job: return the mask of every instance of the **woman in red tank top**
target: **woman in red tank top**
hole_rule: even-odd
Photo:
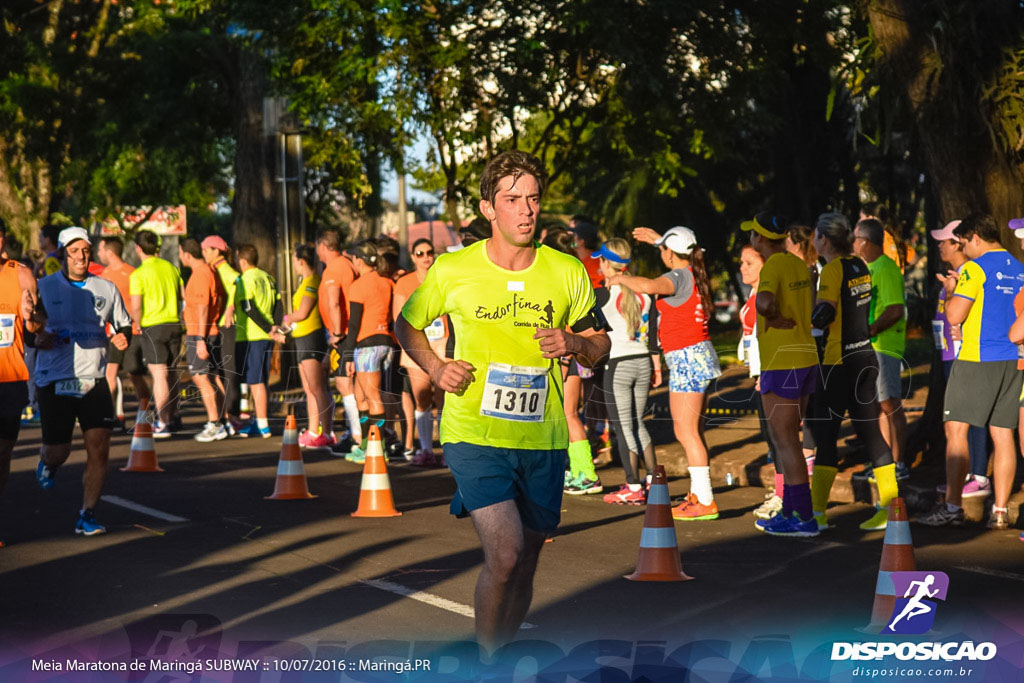
[[[712,493],[703,418],[707,405],[707,390],[712,380],[721,375],[719,362],[708,332],[708,311],[712,310],[710,286],[704,264],[702,251],[697,245],[696,236],[689,228],[678,226],[661,235],[649,228],[636,228],[633,232],[634,240],[659,246],[661,259],[670,272],[653,279],[622,274],[606,279],[609,286],[617,284],[628,287],[638,292],[658,296],[656,303],[659,316],[658,337],[669,372],[669,402],[675,436],[685,449],[691,478],[691,490],[684,502],[673,509],[673,518],[683,521],[718,519],[719,512]]]

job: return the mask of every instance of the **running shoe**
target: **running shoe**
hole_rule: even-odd
[[[566,494],[571,495],[582,495],[599,494],[603,492],[603,486],[600,479],[593,480],[587,479],[582,473],[572,480],[568,486],[563,489]]]
[[[323,434],[316,434],[312,441],[307,447],[314,450],[328,450],[333,446],[334,441],[332,436]]]
[[[155,439],[168,439],[173,435],[170,427],[168,424],[158,421],[152,428],[152,437]]]
[[[806,537],[813,537],[819,534],[818,522],[813,517],[805,521],[795,512],[793,515],[787,517],[780,514],[767,521],[761,529],[766,533],[773,536]]]
[[[1008,517],[1008,511],[1005,509],[997,509],[993,507],[991,515],[986,525],[988,529],[999,530],[1004,530],[1009,528]]]
[[[37,480],[40,486],[44,490],[49,490],[53,488],[55,484],[55,473],[57,468],[48,466],[47,466],[41,458],[37,466]]]
[[[932,511],[925,515],[915,519],[916,522],[923,525],[936,527],[949,525],[958,526],[963,524],[965,518],[963,509],[960,508],[954,511],[950,511],[945,503],[939,503]]]
[[[986,497],[992,494],[992,490],[991,479],[986,479],[985,483],[979,483],[973,476],[970,481],[965,484],[962,493],[962,497],[966,498],[973,497]]]
[[[871,531],[884,530],[887,528],[888,516],[888,509],[880,506],[876,503],[874,515],[859,525],[860,530]]]
[[[432,451],[420,449],[414,452],[411,462],[412,465],[420,467],[433,467],[437,465],[435,455]]]
[[[340,439],[336,439],[335,443],[331,448],[332,455],[339,457],[344,457],[350,453],[352,447],[356,444],[352,441],[347,435]]]
[[[194,436],[195,440],[202,443],[207,443],[222,440],[228,438],[228,433],[223,424],[213,422],[207,422],[202,430]]]
[[[717,504],[713,499],[709,506],[700,503],[696,495],[691,492],[683,502],[672,509],[672,515],[673,519],[683,521],[697,521],[718,519],[719,515]]]
[[[567,469],[564,473],[563,485],[563,489],[568,487],[574,479],[574,475]]]
[[[246,427],[238,433],[238,436],[245,438],[261,438],[266,439],[272,436],[271,431],[269,427],[260,427],[256,420],[250,420]]]
[[[643,488],[636,490],[631,490],[628,484],[623,484],[620,488],[603,496],[603,501],[610,504],[631,505],[642,505],[646,503],[646,496]]]
[[[92,509],[87,509],[80,512],[76,523],[75,530],[75,534],[90,536],[106,533],[106,528],[97,522]]]
[[[909,479],[910,475],[909,470],[903,462],[897,462],[895,468],[895,476],[898,481],[903,481]],[[852,476],[862,475],[857,478],[862,478],[866,477],[870,483],[877,483],[873,473],[873,469],[869,466],[860,473],[858,473]]]
[[[40,423],[40,419],[38,411],[34,410],[29,406],[24,409],[20,422],[22,426],[38,426]]]
[[[311,446],[314,442],[317,436],[308,430],[304,429],[298,436],[298,442],[299,446],[303,448],[307,448]]]
[[[344,457],[348,461],[357,464],[363,464],[365,461],[365,453],[358,445],[354,445],[349,453]]]
[[[759,519],[770,519],[778,514],[782,509],[782,498],[778,496],[772,491],[766,497],[765,501],[758,507],[753,510],[753,515]]]

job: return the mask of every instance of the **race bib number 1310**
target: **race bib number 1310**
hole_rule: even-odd
[[[481,406],[480,414],[500,419],[529,422],[543,422],[548,386],[548,370],[544,368],[511,366],[506,364],[492,363],[488,368]]]

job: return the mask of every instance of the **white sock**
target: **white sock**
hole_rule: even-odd
[[[415,421],[421,449],[425,451],[432,451],[433,435],[433,418],[432,411],[424,411],[414,410]]]
[[[256,423],[257,421],[257,426],[261,429],[265,429],[269,428],[269,422],[268,418],[257,418]]]
[[[981,475],[974,475],[975,481],[981,486],[987,484],[989,480],[988,477]]]
[[[343,405],[350,431],[351,438],[358,442],[362,439],[362,434],[359,419],[359,414],[358,405],[354,394],[343,395],[342,399]]]
[[[689,470],[691,481],[690,491],[695,494],[702,505],[710,505],[713,501],[713,494],[710,477],[710,466],[696,467],[690,466]]]
[[[961,509],[961,506],[954,505],[950,503],[946,502],[946,507],[948,511],[953,512],[957,511]]]
[[[629,490],[634,492],[639,491],[643,488],[642,484],[628,484],[629,488]]]

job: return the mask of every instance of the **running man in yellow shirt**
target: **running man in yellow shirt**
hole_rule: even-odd
[[[562,378],[558,358],[570,355],[589,368],[607,355],[610,345],[585,267],[575,258],[539,244],[534,239],[546,174],[539,159],[514,150],[493,158],[482,173],[480,211],[492,223],[493,237],[437,259],[421,286],[411,295],[396,323],[396,335],[405,350],[441,389],[449,393],[442,416],[441,433],[444,455],[458,486],[451,508],[454,514],[471,517],[483,547],[484,563],[475,591],[476,634],[480,646],[491,651],[511,640],[526,614],[532,598],[533,578],[545,537],[559,525],[568,435],[562,404]],[[446,313],[457,331],[455,360],[444,360],[434,352],[423,329]]]

